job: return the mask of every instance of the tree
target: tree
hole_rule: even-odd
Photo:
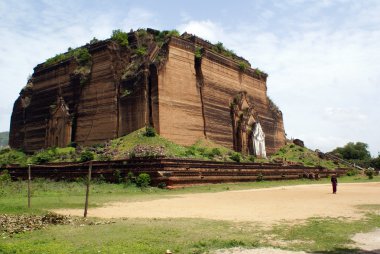
[[[371,158],[370,152],[368,150],[368,146],[367,144],[362,142],[358,142],[354,143],[355,142],[350,142],[343,147],[338,147],[332,151],[332,153],[337,155],[342,158],[346,160],[370,160]]]

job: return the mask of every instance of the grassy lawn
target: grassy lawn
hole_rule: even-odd
[[[264,227],[258,223],[246,222],[245,223],[199,219],[122,219],[112,220],[111,224],[98,224],[105,220],[96,219],[84,220],[80,219],[69,225],[49,226],[45,229],[9,236],[0,232],[0,253],[126,253],[163,254],[167,248],[176,253],[206,253],[212,250],[239,246],[248,248],[270,246],[296,250],[306,250],[327,253],[355,253],[355,249],[349,247],[351,234],[369,231],[376,227],[380,227],[379,205],[365,205],[360,208],[368,212],[366,218],[359,221],[348,221],[343,219],[313,218],[299,224],[285,222],[270,228]],[[83,208],[85,187],[83,182],[52,182],[38,179],[33,182],[32,210],[27,209],[26,188],[26,182],[1,183],[0,190],[0,214],[44,214],[46,209],[59,208]],[[323,179],[319,181],[301,180],[293,180],[277,182],[269,181],[232,184],[220,184],[200,186],[171,190],[166,190],[155,188],[149,188],[142,190],[133,186],[126,186],[122,184],[93,183],[91,189],[90,203],[92,207],[101,205],[107,202],[120,200],[133,201],[155,199],[189,193],[213,192],[254,188],[264,188],[289,185],[324,183],[329,183],[329,179]],[[380,177],[376,176],[373,180],[369,180],[365,177],[353,176],[340,178],[339,183],[380,181]]]

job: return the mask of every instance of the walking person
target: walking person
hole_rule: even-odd
[[[336,174],[335,174],[331,176],[331,181],[333,190],[333,194],[336,194],[337,190],[337,185],[338,183]]]

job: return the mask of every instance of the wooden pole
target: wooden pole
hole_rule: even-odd
[[[28,164],[28,208],[31,208],[31,164]]]
[[[88,177],[86,187],[86,198],[85,202],[84,217],[87,217],[88,204],[89,194],[90,185],[91,177],[92,165],[92,161],[90,161],[88,171]]]

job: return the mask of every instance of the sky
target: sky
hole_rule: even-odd
[[[13,104],[36,65],[57,54],[85,44],[95,37],[99,39],[109,38],[113,30],[120,29],[127,31],[140,28],[152,28],[160,30],[176,29],[181,33],[186,31],[197,35],[214,43],[221,42],[228,48],[250,61],[253,68],[257,67],[269,74],[267,82],[269,96],[279,106],[283,113],[285,128],[288,138],[298,138],[304,141],[306,146],[312,149],[319,149],[326,152],[350,142],[366,142],[373,156],[377,156],[380,150],[380,0],[289,0],[275,1],[265,0],[239,1],[217,0],[203,1],[169,0],[119,1],[93,0],[89,1],[73,0],[60,1],[50,0],[0,0],[0,131],[8,131]]]

